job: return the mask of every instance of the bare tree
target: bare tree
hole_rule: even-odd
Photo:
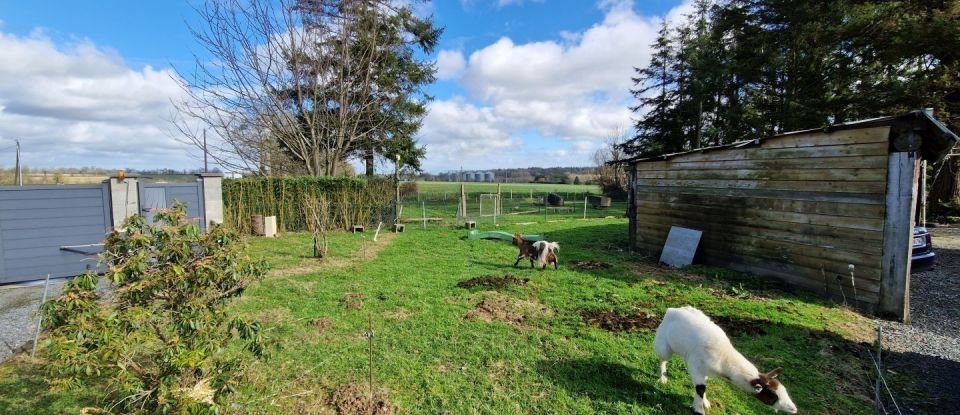
[[[627,141],[628,137],[626,131],[622,128],[618,127],[611,136],[607,137],[604,141],[604,145],[594,153],[594,160],[596,167],[597,180],[605,194],[616,197],[620,197],[625,196],[627,180],[625,168],[622,164],[616,163],[622,160],[625,156],[623,149],[623,144]]]
[[[377,16],[369,8],[389,10],[394,6],[387,0],[209,0],[196,8],[202,25],[190,29],[210,58],[196,56],[196,64],[191,74],[179,73],[178,79],[189,98],[176,103],[175,126],[185,141],[203,147],[202,128],[212,129],[214,139],[207,144],[207,150],[215,161],[227,168],[266,172],[269,143],[274,142],[310,175],[336,175],[355,143],[378,130],[377,118],[369,116],[378,104],[371,94],[375,47],[357,47],[357,42],[377,43],[376,31],[365,32],[369,21],[358,16]]]

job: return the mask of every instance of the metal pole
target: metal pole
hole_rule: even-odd
[[[368,313],[368,346],[369,354],[368,379],[371,396],[372,399],[373,393],[373,341],[374,333],[372,329],[372,314]]]
[[[875,383],[875,414],[880,414],[882,405],[881,400],[880,385],[881,381],[880,377],[881,373],[879,372],[882,349],[881,336],[882,338],[882,328],[878,323],[877,328],[877,366],[878,370],[877,377]]]
[[[423,229],[426,229],[426,222],[427,220],[425,212],[425,201],[423,201],[421,202],[422,206],[422,225]]]
[[[585,196],[584,201],[584,206],[583,215],[583,219],[586,219],[587,205],[587,199]]]
[[[15,140],[16,144],[16,165],[15,169],[16,183],[17,186],[23,186],[22,177],[21,154],[20,144],[20,140]]]
[[[207,144],[206,129],[204,129],[203,132],[203,141],[204,163],[204,173],[208,173],[209,172],[208,167],[208,149]]]
[[[41,301],[38,306],[37,313],[38,311],[38,321],[31,353],[31,359],[35,356],[39,335],[42,327],[42,316],[41,309],[43,305],[46,301],[48,290],[50,275],[51,274],[47,274],[46,277]]]

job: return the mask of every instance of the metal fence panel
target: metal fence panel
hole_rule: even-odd
[[[0,283],[17,282],[42,279],[47,273],[54,277],[71,276],[96,268],[96,253],[110,227],[109,196],[105,185],[72,185],[68,186],[46,186],[0,187]]]

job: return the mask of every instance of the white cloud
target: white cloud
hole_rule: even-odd
[[[31,166],[173,167],[178,168],[191,167],[196,164],[188,154],[188,148],[166,135],[172,109],[171,100],[182,97],[182,91],[174,80],[175,74],[170,68],[156,69],[149,66],[139,70],[131,69],[116,52],[100,47],[87,40],[79,40],[67,45],[58,45],[38,29],[26,37],[0,32],[0,50],[5,51],[0,63],[0,146],[18,138],[23,144],[25,164]]]
[[[557,39],[522,43],[505,36],[469,54],[459,82],[470,94],[471,101],[456,97],[456,106],[447,101],[434,102],[425,121],[425,131],[433,131],[434,126],[451,124],[448,118],[463,119],[469,113],[484,114],[474,119],[470,127],[498,132],[500,138],[524,136],[533,131],[544,140],[560,140],[560,149],[554,144],[547,153],[559,161],[555,162],[530,157],[491,161],[486,167],[528,162],[532,165],[589,165],[593,153],[603,139],[632,126],[630,106],[633,100],[629,93],[635,68],[648,62],[661,17],[640,15],[634,11],[634,2],[627,0],[606,0],[599,3],[605,18],[584,31],[561,31]],[[436,147],[443,147],[444,136],[424,134],[425,142],[433,142],[428,148],[429,165],[452,166],[459,161],[455,154],[437,151]],[[668,13],[674,19],[691,9],[688,1]],[[445,75],[454,67],[460,69],[453,56],[445,56]]]
[[[496,3],[497,7],[503,7],[513,5],[521,5],[527,1],[529,0],[497,0]],[[530,0],[528,1],[539,3],[541,3],[545,0]]]
[[[460,77],[466,65],[465,59],[461,51],[442,50],[438,53],[437,62],[437,79],[444,80],[455,79]]]

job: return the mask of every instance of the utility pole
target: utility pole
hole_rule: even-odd
[[[401,206],[400,181],[400,155],[399,153],[395,155],[395,177],[394,175],[395,183],[395,224],[400,224],[399,218]]]
[[[206,129],[204,129],[203,132],[203,141],[204,163],[204,173],[208,173],[209,172],[208,167],[208,153],[207,146]]]
[[[22,177],[21,153],[19,140],[15,140],[16,144],[16,162],[15,166],[16,186],[23,186]]]

